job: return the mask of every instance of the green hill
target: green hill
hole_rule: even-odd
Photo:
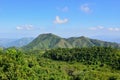
[[[82,36],[80,37],[73,37],[66,39],[73,47],[90,47],[95,46],[90,40],[89,38]]]
[[[83,36],[79,37],[73,37],[66,39],[73,47],[91,47],[95,46],[104,47],[108,47],[119,48],[120,46],[120,45],[116,43],[103,41],[95,39],[91,39]]]
[[[56,48],[60,47],[63,48],[70,47],[68,48],[72,47],[66,40],[60,37],[50,33],[48,34],[42,34],[40,35],[29,44],[28,45],[23,47],[23,48],[28,49],[34,49],[32,50],[39,49],[45,49]]]
[[[51,33],[47,33],[49,34],[41,34],[35,39],[30,43],[27,45],[21,48],[23,48],[27,50],[32,50],[45,49],[60,48],[68,48],[81,47],[79,48],[84,47],[92,47],[94,46],[107,47],[120,48],[120,45],[116,43],[109,42],[93,39],[91,39],[83,36],[79,37],[72,37],[67,39],[63,38],[60,37]]]

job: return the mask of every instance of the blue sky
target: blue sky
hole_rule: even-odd
[[[31,37],[35,37],[43,33],[53,33],[59,35],[63,37],[78,36],[85,36],[89,37],[102,39],[105,38],[119,38],[120,36],[120,0],[0,0],[0,38],[14,38]]]

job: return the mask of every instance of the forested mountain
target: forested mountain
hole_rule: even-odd
[[[60,37],[50,33],[48,34],[42,34],[40,35],[30,43],[28,45],[23,47],[23,48],[30,49],[44,49],[55,48],[59,47],[64,48],[68,48],[66,47],[70,48],[73,46],[71,45],[64,39]]]
[[[91,39],[83,36],[79,37],[73,37],[66,39],[73,47],[90,47],[97,46],[104,47],[108,47],[119,48],[120,46],[120,45],[116,43],[103,41],[95,39]]]
[[[40,49],[44,49],[59,48],[67,48],[82,47],[92,47],[94,46],[107,47],[120,48],[120,44],[109,42],[99,40],[93,39],[88,38],[83,36],[79,37],[73,37],[69,38],[65,39],[67,38],[62,38],[58,36],[51,33],[47,33],[49,34],[42,34],[40,35],[30,43],[22,48],[26,49],[30,49],[35,50]]]

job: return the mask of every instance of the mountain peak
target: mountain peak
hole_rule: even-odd
[[[39,34],[42,35],[55,35],[51,33],[45,33],[43,34]]]
[[[50,33],[45,33],[47,34],[41,34],[29,44],[23,48],[31,49],[35,49],[33,50],[38,49],[44,49],[59,48],[57,47],[64,48],[79,47],[88,47],[99,46],[110,47],[111,46],[115,48],[120,48],[120,45],[119,45],[115,43],[110,43],[103,41],[92,39],[89,38],[84,36],[78,37],[72,37],[67,39],[63,38],[60,37],[54,34]]]
[[[88,37],[82,36],[79,38],[86,38]]]
[[[59,37],[60,39],[60,37],[54,34],[50,33],[43,33],[45,34],[41,34],[37,37],[44,37],[42,36],[46,37],[44,36],[49,37]]]
[[[62,38],[56,35],[51,33],[46,33],[48,34],[41,34],[29,44],[26,46],[25,47],[32,49],[40,49],[38,48],[43,49],[49,49],[50,48],[63,47],[71,45],[68,43]]]

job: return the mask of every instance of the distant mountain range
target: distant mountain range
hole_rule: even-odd
[[[15,41],[17,39],[10,39],[4,38],[0,38],[0,47],[5,47],[5,44]]]
[[[27,45],[21,48],[23,48],[29,50],[33,49],[32,50],[44,49],[59,48],[66,48],[81,47],[91,47],[96,46],[107,47],[120,48],[120,44],[115,43],[111,42],[108,42],[95,39],[91,39],[87,37],[82,36],[80,37],[76,37],[66,38],[68,39],[60,37],[51,33],[47,33],[49,34],[42,34],[40,35]]]
[[[12,46],[17,47],[21,47],[26,45],[31,42],[34,38],[28,38],[14,39],[8,39],[4,38],[3,40],[1,37],[0,42],[0,47],[7,47],[5,48],[10,47],[14,47]]]

